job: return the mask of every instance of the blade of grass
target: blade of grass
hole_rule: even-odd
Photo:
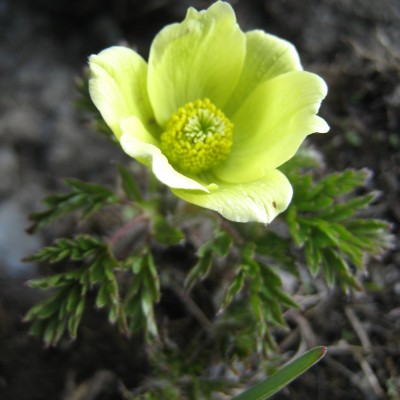
[[[232,400],[263,400],[268,398],[287,385],[292,381],[302,374],[317,362],[322,359],[328,349],[323,346],[318,346],[310,350],[278,371],[269,378],[257,384],[248,390],[233,398]]]

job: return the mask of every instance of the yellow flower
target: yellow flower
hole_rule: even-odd
[[[188,202],[217,211],[228,219],[239,222],[256,221],[268,223],[287,208],[292,196],[292,188],[287,179],[277,168],[293,156],[307,135],[316,132],[327,132],[329,128],[325,121],[316,115],[327,90],[325,82],[315,74],[303,71],[296,50],[290,43],[259,30],[244,33],[239,29],[233,9],[228,3],[218,1],[206,10],[199,12],[190,7],[183,22],[170,25],[161,30],[152,42],[148,64],[133,50],[123,47],[112,47],[90,57],[90,93],[93,101],[116,136],[125,152],[150,168],[159,180],[170,187],[174,194]]]

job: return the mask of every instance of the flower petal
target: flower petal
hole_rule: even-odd
[[[129,48],[115,46],[107,49],[96,55],[92,55],[89,59],[89,64],[91,76],[89,83],[89,88],[91,97],[94,103],[99,110],[102,116],[118,138],[122,135],[120,124],[121,118],[128,117],[132,115],[136,116],[142,120],[148,130],[154,130],[154,119],[147,93],[147,65],[143,59],[135,52]]]
[[[238,107],[257,86],[277,76],[288,72],[302,70],[299,56],[294,46],[285,40],[259,30],[255,30],[246,33],[246,55],[242,71],[239,82],[234,92],[224,110],[229,115],[233,115]]]
[[[135,117],[131,117],[121,121],[121,127],[122,135],[120,139],[120,143],[124,151],[129,155],[144,164],[150,167],[158,180],[172,188],[187,189],[196,190],[204,192],[209,192],[208,188],[196,181],[179,173],[169,164],[168,160],[162,153],[158,147],[158,143],[154,138],[145,128],[139,119]]]
[[[172,190],[175,195],[188,202],[217,211],[223,216],[228,219],[237,222],[247,222],[254,221],[264,223],[270,223],[277,215],[285,210],[291,201],[292,195],[292,187],[284,174],[277,170],[271,170],[266,172],[265,176],[258,180],[252,182],[240,184],[233,184],[217,182],[218,188],[210,193],[201,193],[193,191],[174,189]]]
[[[292,157],[296,152],[306,136],[314,132],[327,132],[329,127],[323,119],[315,115],[318,111],[322,100],[326,96],[327,90],[325,82],[315,74],[302,71],[297,71],[280,75],[256,88],[239,109],[232,119],[234,126],[234,138],[232,150],[228,159],[218,166],[215,172],[219,179],[231,182],[247,182],[262,177],[265,170],[275,169]]]
[[[189,102],[207,97],[221,109],[231,94],[238,81],[242,67],[245,54],[245,35],[237,25],[234,11],[228,3],[218,1],[206,10],[199,12],[192,8],[188,10],[185,20],[181,23],[168,26],[157,35],[152,44],[150,51],[148,89],[151,102],[157,120],[160,125],[164,125],[179,107]]]

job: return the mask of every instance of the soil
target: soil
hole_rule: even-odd
[[[0,400],[94,399],[126,399],[151,371],[140,336],[127,339],[117,334],[101,313],[91,313],[86,317],[78,339],[73,342],[65,340],[58,347],[47,349],[28,334],[29,326],[22,322],[22,316],[42,295],[24,285],[26,280],[42,273],[37,265],[24,263],[20,260],[57,236],[67,235],[72,230],[69,224],[59,225],[33,237],[25,234],[27,216],[40,208],[40,201],[45,195],[62,188],[62,177],[72,177],[111,185],[115,183],[115,163],[129,159],[95,131],[73,104],[76,98],[75,81],[82,73],[89,55],[113,44],[128,43],[146,58],[153,37],[165,24],[181,20],[188,6],[205,7],[211,2],[199,0],[113,0],[71,2],[66,0],[0,0],[0,367]],[[370,213],[393,223],[393,232],[397,235],[400,218],[399,192],[400,188],[400,0],[302,0],[232,0],[242,29],[263,29],[293,42],[299,51],[305,68],[322,75],[329,85],[329,94],[320,112],[332,127],[329,134],[311,136],[309,142],[323,153],[328,170],[368,167],[373,173],[371,188],[380,190],[382,194]],[[306,312],[289,314],[287,318],[293,328],[292,335],[280,344],[282,352],[297,348],[300,338],[305,339],[304,348],[324,344],[330,349],[322,363],[274,397],[278,399],[334,399],[351,400],[400,399],[400,256],[398,239],[394,250],[380,260],[372,260],[367,273],[371,280],[384,289],[367,291],[347,298],[335,290]],[[177,335],[184,339],[187,326],[184,307],[172,296],[165,296],[171,301],[161,304],[176,322]],[[193,249],[179,248],[167,256],[190,263]]]

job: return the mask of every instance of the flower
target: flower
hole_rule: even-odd
[[[128,155],[151,168],[157,179],[169,186],[174,194],[186,201],[218,212],[230,220],[240,222],[256,221],[268,224],[289,205],[292,195],[292,188],[286,176],[277,169],[294,155],[306,136],[314,132],[327,132],[329,128],[325,121],[316,114],[327,91],[325,82],[318,76],[303,70],[296,50],[290,43],[259,30],[244,33],[239,27],[232,7],[226,2],[218,1],[205,10],[199,12],[190,7],[183,22],[167,26],[158,33],[151,46],[148,64],[133,50],[123,47],[111,47],[89,58],[91,76],[89,86],[92,100]]]

